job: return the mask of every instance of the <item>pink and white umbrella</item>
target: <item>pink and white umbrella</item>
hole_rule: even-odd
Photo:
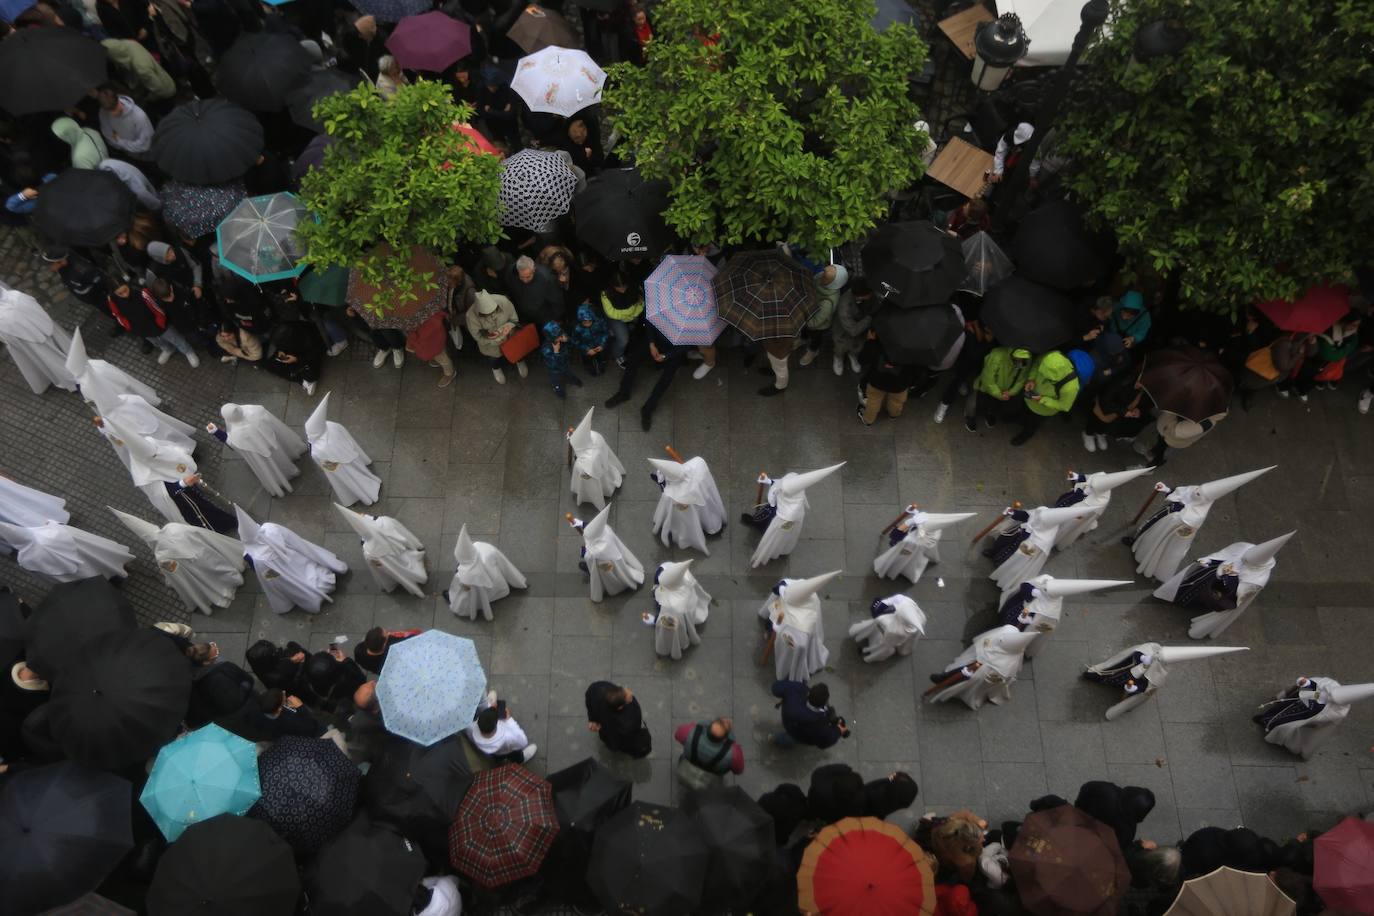
[[[672,344],[706,346],[712,345],[728,325],[719,315],[712,283],[718,269],[706,258],[697,255],[679,256],[666,256],[645,282],[645,316]]]
[[[606,74],[585,51],[549,46],[520,59],[511,87],[529,106],[533,112],[546,112],[568,117],[583,109],[600,102]]]

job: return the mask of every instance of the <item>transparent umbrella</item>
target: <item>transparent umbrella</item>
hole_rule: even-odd
[[[960,287],[961,290],[983,295],[992,287],[1015,271],[1011,261],[987,232],[979,231],[961,243],[967,274]]]
[[[306,266],[300,261],[305,249],[296,235],[296,228],[307,211],[294,194],[285,192],[242,200],[217,227],[218,252],[222,265],[253,282],[258,283],[298,277]]]

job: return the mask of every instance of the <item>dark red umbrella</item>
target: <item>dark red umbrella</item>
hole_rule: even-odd
[[[1073,805],[1061,805],[1027,815],[1010,851],[1010,867],[1021,902],[1034,916],[1114,916],[1120,908],[1123,897],[1130,885],[1131,876],[1112,829]]]
[[[452,866],[484,887],[497,887],[537,873],[560,830],[550,783],[515,763],[478,773],[464,798],[449,833],[450,859]]]
[[[1300,333],[1323,333],[1349,311],[1349,289],[1343,285],[1313,285],[1297,300],[1273,300],[1257,303],[1256,307],[1270,319],[1281,330]]]
[[[1366,913],[1374,912],[1370,902],[1374,900],[1374,823],[1347,816],[1335,827],[1319,836],[1314,842],[1314,862],[1313,887],[1328,907],[1344,907]]]
[[[431,11],[420,15],[408,16],[400,20],[385,44],[403,68],[438,73],[471,52],[471,31],[468,25],[438,11]]]
[[[1217,356],[1210,351],[1186,345],[1171,349],[1157,351],[1147,355],[1140,381],[1142,386],[1159,408],[1198,422],[1228,410],[1234,383],[1232,376]]]

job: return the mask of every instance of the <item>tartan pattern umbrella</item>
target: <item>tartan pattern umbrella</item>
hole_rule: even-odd
[[[159,752],[140,798],[141,802],[169,842],[175,842],[187,827],[222,813],[241,815],[259,799],[260,793],[256,748],[254,744],[211,723],[163,747]]]
[[[352,817],[360,778],[359,770],[333,741],[290,735],[277,739],[258,759],[261,796],[247,815],[266,822],[300,854],[311,854],[347,826]]]
[[[799,905],[804,912],[822,912],[832,916],[863,916],[874,913],[903,913],[912,916],[931,916],[936,906],[933,865],[927,854],[898,827],[872,817],[843,819],[823,829],[807,847],[797,876]]]
[[[710,346],[728,326],[717,310],[713,281],[718,271],[709,260],[700,256],[666,256],[646,280],[644,286],[645,315],[674,345]]]
[[[305,208],[294,194],[284,192],[244,199],[217,227],[217,250],[223,266],[254,283],[259,283],[297,277],[306,269],[299,261],[304,254],[303,246],[296,236],[297,225],[306,214]]]
[[[478,773],[464,798],[449,833],[450,862],[454,867],[484,887],[497,887],[537,873],[560,829],[553,802],[551,783],[515,763]]]
[[[552,113],[568,118],[588,106],[599,103],[607,74],[585,51],[551,45],[520,59],[510,87],[527,103],[532,111]]]
[[[529,55],[546,47],[577,48],[580,44],[577,34],[563,15],[530,3],[506,33],[508,38],[519,46]]]
[[[350,4],[361,13],[374,16],[377,21],[396,23],[407,17],[421,14],[431,9],[430,0],[349,0]]]
[[[1258,303],[1257,308],[1263,313],[1282,331],[1319,334],[1326,331],[1349,311],[1349,289],[1343,286],[1322,284],[1309,287],[1298,300],[1271,300]]]
[[[719,315],[751,340],[795,337],[818,307],[814,281],[804,268],[778,250],[759,250],[739,253],[733,256],[713,281]]]
[[[1130,885],[1131,877],[1114,832],[1107,826],[1071,804],[1029,813],[1009,854],[1011,870],[1021,903],[1035,916],[1114,916],[1118,911],[1123,897]]]
[[[500,195],[500,224],[539,231],[556,218],[568,212],[578,184],[577,176],[571,169],[567,155],[552,151],[525,149],[503,162]]]
[[[1140,383],[1157,407],[1197,422],[1227,411],[1235,380],[1215,353],[1190,346],[1181,346],[1173,349],[1156,351],[1146,357]]]
[[[862,255],[866,276],[874,292],[886,302],[903,308],[946,303],[966,276],[963,253],[958,240],[926,220],[885,225],[876,231],[864,247]]]
[[[160,192],[163,203],[163,218],[166,223],[189,238],[198,238],[213,232],[222,220],[231,213],[239,202],[247,196],[246,188],[240,180],[218,185],[192,185],[173,180],[164,184]]]
[[[428,747],[470,725],[486,688],[486,678],[472,640],[435,630],[430,630],[391,647],[376,688],[376,693],[388,731]]]
[[[386,46],[403,68],[438,73],[471,52],[471,27],[437,10],[403,18],[386,41]]]

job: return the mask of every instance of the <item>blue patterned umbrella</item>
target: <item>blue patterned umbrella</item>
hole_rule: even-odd
[[[430,0],[349,0],[350,4],[361,13],[372,16],[380,22],[398,22],[407,16],[418,15],[429,11],[432,7]]]
[[[695,255],[665,257],[644,283],[646,318],[674,345],[710,346],[728,326],[718,313],[713,283],[717,269],[708,259]]]
[[[313,854],[328,840],[344,829],[352,819],[360,777],[359,770],[333,741],[299,736],[286,736],[279,739],[258,758],[261,796],[247,815],[266,822],[300,854]]]
[[[436,630],[430,630],[390,648],[375,692],[388,731],[428,747],[471,724],[486,687],[486,679],[473,641]]]
[[[254,744],[211,723],[163,747],[159,752],[140,799],[142,803],[169,842],[174,842],[188,826],[223,813],[241,815],[258,800],[260,793],[256,749]]]

